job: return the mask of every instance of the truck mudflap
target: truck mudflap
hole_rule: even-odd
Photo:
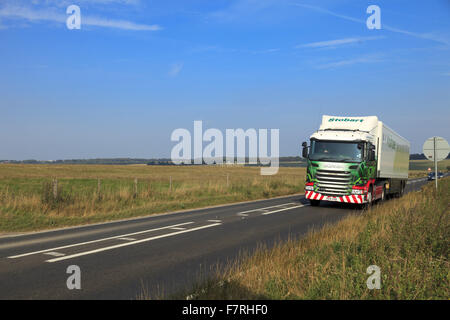
[[[350,203],[359,204],[366,203],[367,200],[365,195],[355,195],[335,196],[337,197],[332,196],[328,196],[312,191],[306,191],[304,196],[308,199],[313,200],[319,200],[332,201],[346,203]]]

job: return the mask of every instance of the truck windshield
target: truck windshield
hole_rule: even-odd
[[[312,140],[310,152],[309,159],[314,161],[328,161],[351,162],[360,162],[362,159],[362,153],[363,149],[358,149],[358,143],[354,142],[328,141],[324,141]]]

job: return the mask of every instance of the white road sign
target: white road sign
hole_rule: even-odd
[[[423,152],[427,159],[433,161],[440,161],[445,159],[448,155],[450,151],[450,147],[448,143],[444,138],[440,137],[433,137],[426,140],[423,146]],[[436,154],[436,159],[434,158],[435,156]],[[436,151],[433,149],[436,148]]]

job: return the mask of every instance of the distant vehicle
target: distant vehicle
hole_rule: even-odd
[[[437,179],[435,177],[435,172],[430,172],[428,175],[428,179],[429,181]],[[438,172],[438,179],[443,178],[443,174],[442,172]]]
[[[305,196],[312,206],[317,206],[322,201],[331,201],[344,203],[369,204],[378,199],[383,200],[390,195],[402,196],[408,177],[410,143],[388,127],[375,116],[363,117],[337,117],[324,115],[319,130],[310,136],[310,146],[303,142],[303,157],[307,159],[307,174],[305,186]]]

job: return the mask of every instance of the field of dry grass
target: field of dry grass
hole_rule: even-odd
[[[409,179],[422,178],[427,176],[428,175],[428,171],[426,170],[410,170],[409,173]]]
[[[409,168],[410,170],[427,172],[427,169],[430,168],[434,171],[434,162],[427,160],[411,160]],[[438,164],[438,170],[443,171],[450,171],[448,168],[450,168],[450,159],[444,159],[446,160],[439,161]]]
[[[439,196],[436,200],[432,183],[428,185],[421,191],[408,194],[400,199],[393,199],[363,212],[344,219],[337,224],[312,232],[306,238],[282,243],[270,250],[261,248],[251,255],[243,253],[241,258],[228,266],[218,268],[217,274],[205,282],[198,283],[192,290],[178,294],[175,298],[183,299],[188,296],[192,299],[450,299],[450,265],[449,261],[450,219],[450,178],[444,178],[440,184]],[[381,289],[369,290],[366,285],[368,275],[365,270],[371,265],[378,265],[381,271]]]
[[[27,231],[100,222],[164,212],[242,201],[266,198],[303,192],[305,176],[305,168],[280,168],[279,173],[273,176],[261,176],[259,168],[255,167],[229,166],[180,166],[112,165],[27,165],[0,164],[0,231]],[[58,179],[56,187],[53,183],[54,178]]]
[[[426,160],[411,160],[409,166],[409,178],[411,179],[423,177],[427,176],[429,172],[428,173],[428,168],[431,168],[433,172],[434,170],[434,164],[432,161]],[[444,172],[450,171],[449,169],[450,167],[450,159],[448,159],[438,162],[438,170]]]

